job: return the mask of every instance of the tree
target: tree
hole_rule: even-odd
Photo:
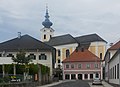
[[[18,64],[26,65],[25,66],[25,73],[24,71],[25,80],[27,78],[29,71],[29,66],[28,65],[30,61],[31,63],[33,58],[32,57],[28,57],[24,56],[27,54],[23,51],[21,51],[17,53],[16,58],[14,57],[11,59]]]

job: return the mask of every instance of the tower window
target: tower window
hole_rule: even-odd
[[[44,39],[46,39],[46,35],[44,35]]]
[[[45,29],[44,32],[46,31]]]
[[[50,39],[52,36],[53,35],[50,35]]]

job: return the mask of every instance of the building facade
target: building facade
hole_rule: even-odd
[[[52,47],[46,44],[45,44],[42,42],[28,35],[24,35],[19,37],[0,43],[0,60],[3,60],[1,61],[0,62],[0,64],[11,64],[15,62],[12,61],[12,57],[15,57],[16,59],[16,55],[19,51],[23,50],[26,54],[26,56],[33,57],[33,61],[30,63],[41,64],[42,64],[49,67],[50,69],[50,74],[52,77],[53,70],[54,66],[53,68],[55,58],[54,54],[55,50],[54,52],[55,49]]]
[[[88,80],[92,80],[94,78],[98,78],[102,79],[102,67],[100,58],[99,58],[88,50],[86,49],[82,49],[80,50],[76,50],[68,57],[70,58],[65,58],[67,59],[63,60],[63,78],[64,80],[69,79],[69,80],[73,79]]]
[[[119,84],[120,86],[120,41],[118,41],[118,42],[111,46],[107,51],[105,57],[105,80],[111,83],[115,84]]]

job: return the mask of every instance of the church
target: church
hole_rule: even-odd
[[[46,8],[45,20],[42,23],[42,24],[44,27],[40,30],[41,32],[41,41],[44,42],[49,45],[54,47],[55,49],[56,47],[56,57],[55,68],[60,67],[62,68],[62,61],[67,58],[69,58],[69,55],[75,50],[78,45],[79,45],[84,48],[87,49],[94,54],[103,60],[103,58],[105,54],[106,50],[107,42],[97,34],[95,33],[87,35],[86,35],[75,37],[70,34],[67,34],[58,36],[54,36],[54,34],[55,30],[52,27],[53,23],[49,20],[49,16],[50,17],[48,12],[48,8]]]

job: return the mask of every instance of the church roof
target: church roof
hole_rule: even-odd
[[[76,50],[67,58],[64,60],[63,59],[63,63],[70,62],[100,62],[100,58],[98,57],[88,50],[84,49],[83,51],[81,50],[76,51]]]
[[[0,49],[1,53],[3,51],[12,51],[10,52],[14,51],[12,52],[20,50],[35,51],[39,50],[42,51],[51,51],[53,48],[54,50],[54,48],[36,39],[28,35],[24,35],[19,38],[18,37],[4,42],[0,43]]]
[[[67,35],[55,36],[57,37],[53,37],[46,43],[52,46],[62,45],[69,44],[76,43],[76,39],[69,34],[65,34]]]
[[[79,42],[82,43],[93,42],[98,41],[102,41],[108,43],[106,41],[96,34],[88,34],[90,35],[86,35],[77,37],[74,38]]]
[[[85,48],[85,44],[88,48],[90,44],[90,43],[96,41],[101,41],[106,42],[106,41],[96,34],[84,35],[85,36],[73,37],[72,35],[68,34],[64,35],[58,36],[54,37],[53,37],[46,43],[52,46],[64,45],[68,44],[77,43],[81,43],[79,44],[84,45]]]

